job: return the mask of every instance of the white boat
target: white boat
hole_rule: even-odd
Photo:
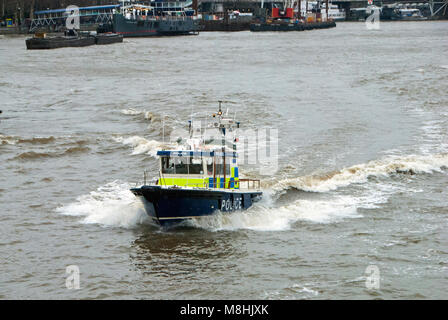
[[[326,6],[325,2],[309,1],[308,2],[301,0],[301,17],[305,17],[313,10],[320,8],[322,18],[326,20]],[[345,10],[340,8],[336,4],[332,4],[329,0],[328,15],[328,19],[335,21],[344,21],[346,18],[346,14]],[[308,4],[308,11],[307,8],[307,2]]]
[[[412,21],[419,20],[425,20],[428,18],[423,16],[420,10],[416,8],[398,8],[394,10],[395,15],[393,17],[392,15],[392,20],[408,20]]]
[[[344,9],[342,9],[338,8],[338,6],[329,2],[328,14],[328,18],[335,21],[344,21],[346,18],[346,13]],[[321,12],[322,16],[326,17],[326,6],[324,2],[321,6]]]

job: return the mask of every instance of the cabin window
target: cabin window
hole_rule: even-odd
[[[203,168],[202,159],[199,157],[193,157],[189,159],[189,174],[203,174]]]
[[[175,160],[175,173],[178,174],[188,174],[188,158],[186,157],[176,157]]]
[[[168,157],[162,157],[162,173],[170,174],[174,174],[175,172],[174,166],[174,162],[172,158]]]
[[[224,168],[222,156],[215,159],[217,159],[216,170],[216,175],[224,175]],[[226,175],[229,176],[230,176],[230,158],[226,158]]]
[[[162,174],[203,174],[204,172],[203,165],[203,161],[201,157],[173,157],[165,156],[161,158],[161,168]],[[210,176],[213,174],[213,161],[211,158],[210,166],[209,170],[211,170]]]
[[[213,158],[209,157],[210,158],[206,158],[207,174],[208,175],[213,175]]]

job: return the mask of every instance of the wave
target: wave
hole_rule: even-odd
[[[155,118],[154,114],[148,111],[144,110],[140,110],[132,108],[127,108],[129,109],[125,109],[121,110],[121,113],[125,115],[134,115],[132,116],[139,115],[143,115],[145,119],[151,121],[155,119]]]
[[[364,212],[359,209],[374,209],[387,202],[391,194],[398,192],[421,192],[421,190],[413,190],[407,186],[395,185],[388,183],[376,183],[360,189],[354,194],[348,195],[334,194],[316,195],[317,198],[292,198],[286,201],[279,201],[277,195],[279,190],[284,190],[293,188],[316,192],[324,192],[352,184],[366,182],[369,176],[388,176],[395,173],[403,174],[429,173],[442,170],[448,166],[448,154],[439,154],[431,156],[421,156],[389,157],[346,168],[326,175],[318,176],[300,177],[283,180],[264,190],[263,199],[247,210],[230,213],[218,213],[214,215],[191,220],[184,223],[188,226],[212,231],[245,229],[260,231],[276,231],[289,230],[295,223],[314,224],[327,224],[336,223],[348,219],[362,218]],[[83,216],[82,223],[91,223],[128,228],[133,228],[149,222],[141,203],[129,190],[131,184],[118,181],[113,181],[86,195],[78,197],[75,202],[55,209],[61,214],[75,216]]]
[[[276,206],[276,204],[268,204],[263,200],[246,211],[239,211],[232,213],[218,213],[212,216],[193,219],[187,223],[191,226],[206,229],[212,231],[246,229],[260,231],[281,231],[290,229],[295,222],[304,222],[322,224],[335,223],[350,218],[359,218],[363,216],[358,213],[358,208],[370,207],[371,202],[381,202],[385,200],[375,199],[360,198],[348,196],[340,196],[338,197],[330,197],[324,200],[312,200],[300,199],[282,206]]]
[[[365,199],[346,196],[317,201],[307,200],[298,200],[284,206],[276,207],[268,193],[265,198],[248,210],[231,213],[218,213],[212,216],[192,220],[185,223],[189,226],[213,231],[247,229],[261,231],[276,231],[289,229],[294,222],[301,221],[316,223],[330,223],[337,222],[343,219],[362,217],[357,212],[357,208],[367,206],[368,201]],[[56,208],[57,212],[64,215],[83,217],[80,223],[129,228],[134,228],[144,224],[151,224],[150,220],[147,216],[141,203],[129,190],[132,185],[117,180],[100,187],[96,190],[77,198],[75,202]]]
[[[19,156],[14,157],[14,159],[29,160],[31,160],[43,158],[51,157],[55,156],[51,153],[41,152],[28,151],[30,152],[25,152],[18,155]]]
[[[272,181],[264,184],[264,187],[269,187],[277,192],[281,192],[293,188],[304,191],[311,192],[326,192],[334,190],[354,184],[359,184],[366,183],[370,177],[386,177],[395,174],[408,174],[431,173],[436,171],[440,171],[448,167],[448,154],[437,154],[435,155],[428,155],[394,156],[390,156],[380,160],[376,160],[335,171],[321,175],[312,175],[300,177],[289,178],[278,181]]]
[[[73,141],[72,137],[69,137],[70,140],[64,142],[59,145],[64,146],[68,146],[73,145],[82,146],[88,144],[89,144],[90,141],[88,139],[74,140]]]
[[[22,143],[37,144],[46,144],[54,142],[56,139],[52,136],[48,137],[35,137],[27,139],[24,138],[20,139],[17,140],[18,143]]]
[[[43,137],[35,136],[37,137],[26,138],[15,136],[10,136],[0,135],[0,145],[5,144],[13,145],[20,144],[29,144],[33,145],[50,144],[55,142],[58,140],[60,146],[77,145],[81,146],[89,143],[89,140],[85,139],[79,140],[74,140],[72,136],[58,137],[57,138],[53,136]]]
[[[87,152],[91,149],[87,147],[73,147],[65,150],[61,152],[40,152],[30,151],[22,153],[13,158],[14,159],[27,160],[33,160],[45,158],[51,158],[60,157],[66,155],[81,153]]]
[[[97,190],[81,196],[76,199],[76,202],[63,206],[57,208],[56,211],[62,215],[75,216],[79,216],[83,217],[80,223],[89,224],[98,224],[108,226],[114,226],[126,228],[133,228],[141,224],[149,222],[147,217],[140,202],[130,191],[130,184],[116,180],[98,188]]]
[[[0,145],[4,145],[8,144],[11,145],[15,145],[17,142],[17,138],[9,136],[0,135]]]
[[[53,136],[47,137],[41,137],[23,138],[12,136],[8,136],[0,135],[0,144],[8,144],[12,145],[25,143],[28,144],[47,144],[55,141],[56,140]]]
[[[158,150],[176,146],[172,144],[159,142],[155,140],[148,140],[142,137],[138,136],[127,137],[129,138],[118,137],[114,138],[115,141],[127,145],[131,146],[133,148],[132,155],[144,154],[148,154],[155,157]]]
[[[77,147],[73,147],[66,149],[63,153],[64,155],[71,154],[82,153],[90,151],[90,149],[89,147],[85,147],[79,146]]]

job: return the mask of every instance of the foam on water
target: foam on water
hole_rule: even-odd
[[[142,137],[138,136],[132,136],[127,138],[119,137],[114,138],[115,141],[127,145],[131,146],[133,149],[132,155],[143,154],[148,154],[155,157],[158,150],[174,147],[174,146],[167,143],[163,143],[155,140],[148,140]]]
[[[369,207],[373,203],[383,202],[385,200],[380,196],[376,195],[369,199],[364,197],[357,198],[352,196],[343,196],[329,197],[324,200],[314,200],[300,199],[288,204],[281,206],[269,205],[270,200],[264,200],[270,196],[266,196],[261,202],[257,203],[247,211],[240,211],[228,214],[219,213],[212,216],[192,220],[191,225],[213,231],[247,229],[259,231],[280,231],[290,229],[293,224],[299,221],[325,224],[338,222],[344,219],[351,218],[359,218],[363,216],[358,213],[357,209],[363,207]]]
[[[299,222],[324,224],[340,222],[345,219],[358,218],[363,216],[358,210],[362,208],[369,209],[376,208],[387,201],[390,195],[399,191],[420,192],[420,190],[413,190],[404,185],[396,185],[374,182],[359,188],[356,193],[351,195],[332,193],[328,193],[324,198],[320,197],[316,199],[293,199],[288,203],[280,205],[277,200],[279,186],[285,187],[284,191],[289,188],[307,189],[317,192],[331,191],[337,188],[351,184],[365,182],[369,176],[387,176],[395,172],[416,172],[430,173],[448,166],[448,155],[442,154],[431,156],[415,156],[386,158],[347,168],[319,179],[310,180],[310,177],[299,177],[290,179],[294,184],[281,181],[272,188],[264,190],[263,198],[248,210],[229,213],[218,213],[212,216],[189,220],[187,225],[212,231],[247,229],[261,231],[280,231],[290,229],[294,223]],[[130,191],[130,184],[118,181],[113,181],[86,195],[78,197],[75,202],[58,208],[58,212],[65,215],[78,216],[83,216],[82,223],[93,223],[110,226],[132,228],[149,221],[140,202]]]
[[[141,203],[129,190],[131,186],[127,183],[116,181],[112,182],[100,187],[95,191],[90,192],[89,194],[78,197],[75,202],[69,204],[55,209],[58,213],[71,216],[79,216],[83,217],[80,223],[93,224],[98,224],[108,226],[116,226],[126,228],[133,228],[141,224],[150,222],[145,212]]]
[[[39,137],[39,136],[28,138],[24,138],[18,137],[1,135],[0,133],[0,145],[3,144],[8,144],[12,145],[25,143],[28,144],[46,144],[54,142],[56,140],[53,136],[45,137]]]
[[[299,284],[293,284],[292,288],[299,293],[303,293],[307,295],[310,295],[315,296],[319,295],[319,292],[310,288],[304,287],[306,286],[302,286]]]
[[[326,174],[322,175],[313,175],[283,179],[283,180],[269,184],[274,191],[279,192],[292,188],[310,192],[326,192],[334,190],[354,184],[362,184],[367,182],[369,177],[386,177],[396,173],[431,173],[436,171],[440,171],[444,168],[448,167],[448,154],[438,154],[434,155],[389,156],[379,160],[370,161],[364,164],[356,165]]]
[[[0,145],[4,145],[8,144],[10,145],[14,145],[18,142],[18,138],[13,137],[9,136],[0,135]]]
[[[121,110],[121,113],[125,115],[132,115],[134,116],[139,115],[143,115],[146,120],[153,120],[154,118],[154,117],[153,113],[149,112],[150,111],[136,109],[132,108],[127,108],[129,109],[125,109]]]
[[[294,222],[301,220],[316,223],[328,223],[340,221],[340,219],[362,217],[357,212],[357,208],[369,203],[366,199],[348,196],[330,197],[325,200],[297,200],[289,204],[276,207],[268,189],[261,201],[248,210],[231,213],[219,213],[214,216],[191,220],[188,225],[213,231],[224,230],[248,229],[262,231],[277,231],[289,229]],[[88,194],[78,197],[75,202],[56,208],[57,212],[64,215],[84,217],[80,223],[130,228],[134,228],[142,224],[150,223],[141,203],[129,190],[130,184],[118,181],[113,181]]]

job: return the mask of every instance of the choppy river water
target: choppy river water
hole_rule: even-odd
[[[102,47],[70,48],[47,51],[26,51],[23,37],[0,38],[0,170],[0,298],[77,299],[184,299],[188,298],[245,299],[342,299],[448,298],[448,22],[381,23],[381,30],[367,30],[363,23],[340,23],[333,29],[291,33],[205,33],[189,37],[125,39],[125,43]],[[242,165],[242,173],[262,179],[266,197],[246,212],[227,215],[166,231],[151,225],[129,189],[142,179],[143,169],[156,176],[157,164],[153,153],[163,145],[162,131],[185,126],[192,112],[214,111],[222,98],[246,128],[267,127],[279,130],[278,172],[261,171],[256,165]],[[80,271],[80,290],[66,289],[66,266],[77,265]],[[379,289],[367,286],[369,265],[379,271]]]

